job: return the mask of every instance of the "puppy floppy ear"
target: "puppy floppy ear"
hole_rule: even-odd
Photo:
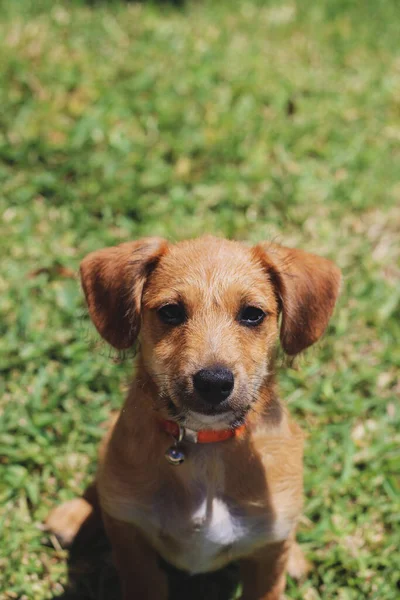
[[[145,239],[127,243],[93,252],[84,258],[80,267],[81,280],[91,319],[101,336],[114,347],[118,349],[125,349],[132,346],[139,332],[140,326],[140,311],[143,288],[147,278],[167,248],[167,242],[160,238],[143,238]]]
[[[288,355],[295,355],[315,343],[323,334],[327,326],[340,291],[341,273],[338,267],[331,261],[315,255],[300,250],[288,248],[270,243],[261,243],[253,248],[256,257],[263,262],[275,287],[280,302],[282,315],[280,338],[283,349]]]

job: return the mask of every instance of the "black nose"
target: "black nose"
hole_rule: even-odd
[[[229,369],[222,367],[212,367],[214,368],[203,369],[197,372],[193,377],[194,388],[201,395],[203,399],[214,404],[221,402],[229,396],[234,386],[234,378],[233,374]]]

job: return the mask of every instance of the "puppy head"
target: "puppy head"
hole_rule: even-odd
[[[155,384],[170,414],[192,428],[223,428],[241,420],[254,402],[271,368],[276,341],[279,335],[279,317],[281,313],[280,339],[285,352],[294,355],[317,341],[326,328],[339,292],[340,272],[331,262],[304,252],[266,243],[251,248],[237,242],[206,237],[169,246],[164,240],[150,238],[93,253],[82,262],[81,277],[92,320],[102,336],[116,348],[126,348],[132,345],[140,330],[142,363]]]

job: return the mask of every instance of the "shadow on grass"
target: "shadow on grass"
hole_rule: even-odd
[[[119,584],[117,574],[111,560],[111,550],[103,528],[98,527],[94,533],[92,527],[84,524],[76,538],[70,550],[68,562],[68,585],[64,593],[60,596],[53,597],[52,600],[121,600]],[[232,565],[211,574],[190,576],[161,561],[162,566],[167,571],[170,590],[169,600],[229,600],[233,597],[238,585],[239,575],[237,565]]]

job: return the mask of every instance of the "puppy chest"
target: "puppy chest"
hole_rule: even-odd
[[[249,517],[239,511],[219,497],[202,499],[189,514],[180,514],[174,511],[170,511],[169,515],[158,516],[142,522],[146,534],[150,537],[153,544],[164,558],[179,568],[194,573],[204,572],[219,568],[262,544],[266,537],[268,528],[265,514],[261,517]]]
[[[132,524],[141,530],[150,543],[166,561],[183,570],[192,573],[208,572],[222,567],[233,561],[250,554],[256,549],[268,544],[285,540],[292,532],[297,520],[297,511],[288,510],[282,502],[271,506],[260,501],[255,509],[255,503],[246,506],[224,497],[222,493],[210,494],[208,489],[192,498],[190,502],[185,502],[175,488],[167,486],[154,495],[146,506],[122,499],[120,495],[112,494],[102,498],[103,509],[112,517]]]

